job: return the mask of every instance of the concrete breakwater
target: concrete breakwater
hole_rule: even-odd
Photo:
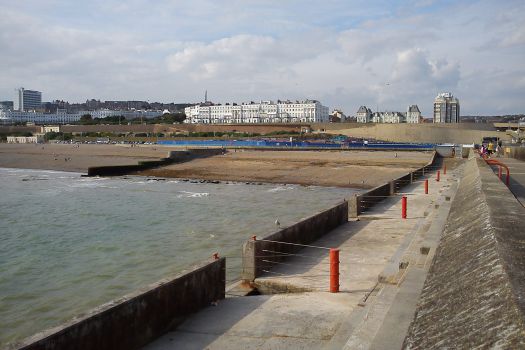
[[[463,348],[523,348],[525,344],[525,235],[523,229],[524,209],[483,160],[472,158],[468,162],[449,215],[446,226],[428,275],[419,301],[415,316],[404,344],[406,349]]]
[[[193,267],[190,271],[168,279],[163,280],[140,291],[104,305],[94,310],[86,316],[45,332],[37,334],[18,346],[17,349],[31,350],[78,349],[76,350],[103,349],[138,349],[176,326],[188,315],[225,297],[225,258],[218,258]]]
[[[192,160],[193,159],[201,157],[205,157],[222,154],[222,149],[187,149],[189,150],[173,151],[169,151],[168,156],[159,160],[153,161],[141,161],[134,165],[119,165],[109,166],[89,167],[88,169],[87,176],[120,176],[151,169],[176,163],[180,163]]]

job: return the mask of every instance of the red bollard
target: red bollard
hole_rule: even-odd
[[[214,253],[212,256],[212,257],[214,260],[218,260],[219,258],[219,254],[218,253]]]
[[[339,249],[330,249],[330,292],[333,293],[338,293],[339,291]]]
[[[402,198],[402,218],[405,219],[407,218],[407,198],[408,197],[404,196]]]
[[[437,174],[436,181],[439,182],[440,180],[440,172],[438,169]]]
[[[501,181],[502,178],[502,168],[500,165],[498,168],[498,176]]]
[[[506,178],[506,185],[509,186],[510,182],[510,173],[511,172],[507,171]]]
[[[252,236],[252,240],[255,241],[256,241],[256,236],[254,236],[256,235]]]
[[[446,163],[443,167],[443,174],[446,175],[446,169],[447,171],[446,165]]]
[[[428,179],[425,179],[425,194],[428,194]]]

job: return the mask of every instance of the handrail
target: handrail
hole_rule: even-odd
[[[502,167],[506,169],[506,185],[509,186],[510,182],[510,171],[508,167],[503,163],[495,159],[490,159],[484,158],[487,164],[492,165],[496,165]],[[501,177],[500,178],[501,180]]]

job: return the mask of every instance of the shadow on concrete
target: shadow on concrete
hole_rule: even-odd
[[[177,328],[144,347],[143,349],[150,350],[184,349],[189,350],[205,349],[218,339],[223,336],[228,338],[233,337],[232,342],[239,341],[242,339],[242,335],[226,335],[232,328],[251,313],[261,307],[272,296],[268,295],[256,295],[258,296],[240,297],[233,297],[222,300],[215,306],[210,306],[191,316]]]

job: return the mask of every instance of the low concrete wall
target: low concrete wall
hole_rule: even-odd
[[[387,183],[355,196],[349,199],[349,217],[357,217],[362,213],[376,204],[384,200],[385,198],[394,194],[405,186],[410,184],[427,173],[433,170],[441,164],[441,157],[435,152],[434,152],[430,161],[424,166],[416,170],[391,181]]]
[[[448,218],[446,226],[423,288],[414,319],[404,343],[405,349],[478,348],[499,348],[504,349],[525,348],[525,230],[525,210],[482,159],[472,158],[468,161]]]
[[[120,176],[146,170],[168,165],[187,161],[201,157],[205,157],[222,154],[222,149],[202,149],[191,149],[183,151],[170,151],[167,158],[153,161],[141,161],[134,165],[98,166],[100,167],[89,167],[88,170],[87,176]]]
[[[263,274],[263,270],[271,269],[272,264],[264,261],[264,256],[272,255],[272,261],[280,262],[284,259],[286,254],[294,253],[303,248],[300,246],[290,245],[268,241],[286,242],[300,244],[309,244],[342,224],[348,222],[348,201],[343,203],[305,219],[289,227],[284,228],[263,238],[258,240],[251,240],[244,243],[243,248],[243,265],[241,274],[241,278],[246,281],[252,281]],[[266,252],[264,250],[280,252],[283,256]]]
[[[195,267],[190,271],[170,279],[163,280],[147,289],[106,304],[94,310],[87,316],[51,330],[36,335],[28,339],[17,348],[27,350],[56,350],[61,349],[90,350],[94,349],[101,350],[138,349],[180,324],[185,317],[214,302],[225,297],[225,259],[221,258]]]
[[[136,172],[150,169],[175,163],[172,159],[167,158],[162,160],[154,161],[142,161],[135,165],[125,165],[105,166],[89,167],[86,175],[90,177],[95,176],[120,176]]]

